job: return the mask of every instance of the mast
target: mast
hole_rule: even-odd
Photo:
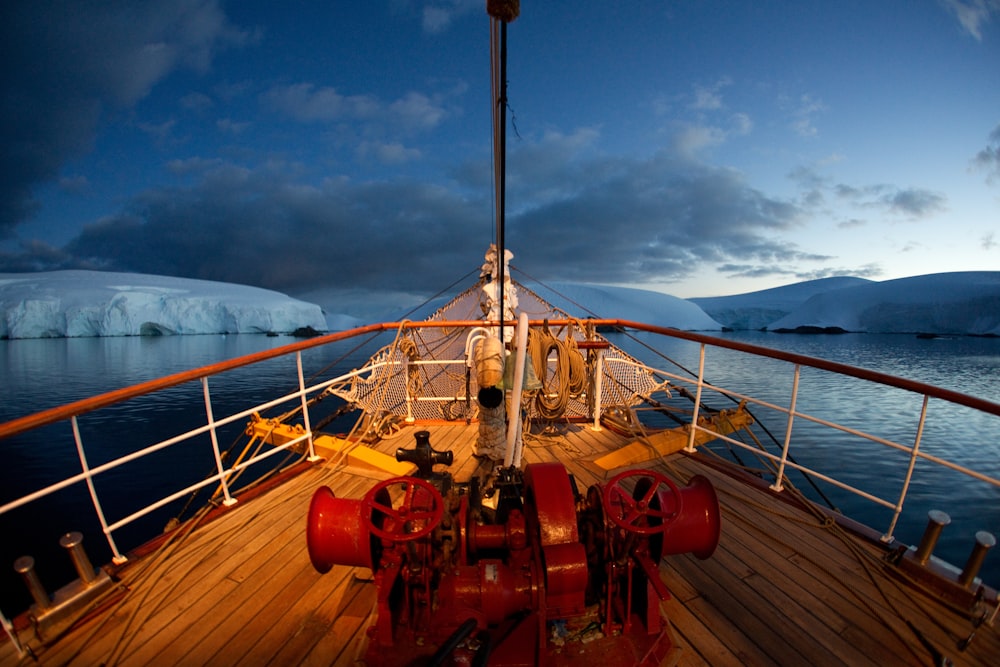
[[[497,245],[498,283],[497,290],[499,310],[499,340],[504,341],[505,295],[505,198],[507,79],[506,75],[507,57],[507,24],[516,19],[519,14],[519,0],[486,0],[487,11],[490,16],[491,78],[493,105],[493,117],[494,170],[497,231]]]

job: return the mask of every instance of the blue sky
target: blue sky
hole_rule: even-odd
[[[331,311],[368,315],[382,306],[413,303],[477,269],[493,234],[488,23],[483,0],[335,2],[55,2],[18,0],[0,8],[0,56],[5,64],[0,124],[0,272],[85,268],[153,273],[254,284],[315,300]],[[684,297],[736,294],[825,276],[852,275],[881,280],[939,272],[1000,269],[1000,0],[861,0],[777,2],[648,1],[616,2],[526,2],[509,31],[507,242],[519,270],[541,281],[584,281],[651,288]]]

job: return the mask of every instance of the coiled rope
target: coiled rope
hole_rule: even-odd
[[[536,409],[541,417],[548,419],[556,419],[564,414],[571,398],[581,395],[586,387],[587,379],[586,364],[575,342],[567,331],[566,341],[561,341],[553,335],[546,324],[542,329],[529,330],[528,349],[536,376],[542,385],[535,398]],[[556,354],[556,366],[554,374],[550,380],[548,370],[548,359],[553,350]]]

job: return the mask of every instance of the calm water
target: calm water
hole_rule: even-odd
[[[0,341],[0,421],[153,378],[291,342],[289,338],[247,335],[98,338]],[[804,336],[743,332],[724,334],[729,338],[821,357],[889,373],[1000,401],[1000,339],[967,338],[922,340],[903,335]],[[0,608],[10,616],[31,602],[11,564],[22,554],[34,555],[42,582],[52,592],[76,576],[57,542],[60,535],[71,530],[84,531],[87,550],[95,564],[107,562],[112,555],[97,525],[86,488],[79,484],[30,510],[18,510],[0,517]],[[907,512],[894,533],[904,542],[918,542],[929,508],[946,508],[953,519],[935,553],[960,566],[966,561],[976,529],[1000,534],[1000,492],[989,486],[935,471],[922,471],[907,500]],[[91,467],[130,451],[133,442],[150,443],[203,423],[187,407],[200,402],[201,385],[192,382],[159,396],[141,399],[79,420]],[[819,417],[836,415],[839,421],[868,430],[873,423],[884,424],[876,435],[904,442],[913,442],[921,397],[805,370],[802,375],[799,410]],[[68,423],[34,435],[1,441],[0,502],[6,502],[80,470]],[[899,457],[887,456],[879,445],[860,446],[855,438],[836,434],[793,454],[800,463],[829,471],[872,493],[890,498],[898,491]],[[997,475],[1000,468],[1000,420],[957,411],[948,431],[939,430],[933,421],[923,436],[923,450]],[[127,508],[111,522],[129,513],[139,491],[166,483],[181,464],[209,474],[213,464],[208,448],[196,443],[156,457],[151,465],[129,467],[98,478],[99,491]],[[708,352],[709,380],[787,406],[792,370],[787,366],[723,351]],[[271,396],[294,378],[294,359],[274,361],[253,373],[233,372],[210,381],[218,418],[228,404]],[[697,346],[679,340],[660,348],[668,362],[617,333],[612,340],[654,366],[683,374],[672,362],[697,370]],[[357,368],[375,347],[351,352],[354,342],[325,351],[304,354],[306,377],[335,362],[340,370]],[[882,530],[888,529],[889,513],[869,502],[829,487],[823,491],[844,511]],[[115,534],[123,552],[140,544],[180,510],[181,501]],[[1000,553],[990,553],[982,575],[992,585],[1000,584]],[[957,485],[972,489],[972,501],[958,508],[951,498]],[[763,418],[778,439],[784,435],[784,422]],[[930,418],[954,410],[932,402]],[[724,399],[705,395],[714,407],[731,407]],[[223,449],[238,432],[219,434]],[[123,425],[107,437],[108,425]],[[810,428],[800,419],[795,428]]]

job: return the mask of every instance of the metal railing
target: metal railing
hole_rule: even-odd
[[[68,419],[81,466],[81,472],[0,506],[0,515],[78,483],[85,484],[116,563],[126,561],[113,536],[117,530],[178,499],[211,484],[220,484],[226,505],[237,502],[227,482],[231,476],[274,455],[304,442],[309,456],[313,456],[308,397],[354,375],[369,371],[365,368],[310,386],[305,385],[301,352],[364,335],[382,332],[426,327],[477,328],[484,324],[478,321],[379,323],[345,332],[339,332],[183,372],[18,418],[0,425],[0,440]],[[737,447],[749,449],[772,460],[777,465],[777,479],[771,488],[781,491],[789,468],[820,479],[892,510],[892,519],[883,539],[891,538],[911,484],[916,462],[921,460],[950,469],[1000,488],[1000,480],[920,450],[929,399],[941,400],[1000,417],[1000,404],[933,386],[835,362],[689,332],[615,319],[590,321],[595,325],[626,328],[693,342],[699,346],[699,367],[695,378],[646,367],[653,372],[695,387],[694,411],[688,449],[692,450],[696,430],[708,430],[697,425],[704,392],[717,391],[785,415],[785,432],[780,454],[767,453],[728,436],[716,436]],[[204,425],[97,466],[90,467],[77,419],[84,414],[196,380],[201,383],[206,418]],[[923,397],[914,443],[899,442],[834,423],[797,409],[800,371],[806,366],[912,392]],[[793,427],[797,418],[855,435],[909,454],[909,463],[900,492],[893,500],[876,496],[825,473],[797,464],[791,458]],[[167,495],[116,521],[109,522],[93,479],[124,464],[208,433],[216,468],[215,473],[197,483]],[[710,348],[728,349],[793,364],[791,399],[786,407],[709,384],[705,378],[706,351]],[[296,358],[297,390],[219,419],[215,418],[209,379],[224,372],[291,355]],[[254,414],[294,400],[300,401],[304,432],[302,436],[226,468],[222,462],[216,432],[222,426],[247,419]],[[0,619],[10,635],[8,618],[0,612]],[[573,321],[549,321],[550,325],[573,325]],[[452,360],[461,365],[466,360]]]

